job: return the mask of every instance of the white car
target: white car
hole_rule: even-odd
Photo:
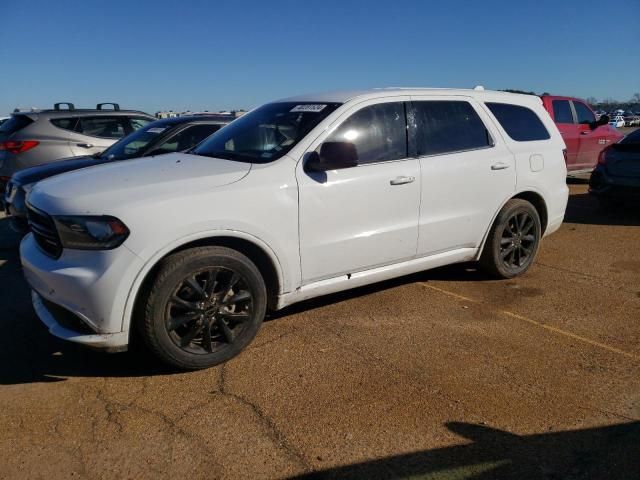
[[[609,125],[617,128],[624,127],[625,125],[625,120],[623,116],[621,115],[616,115],[609,121]]]
[[[533,261],[541,238],[560,228],[568,199],[563,139],[537,96],[485,91],[438,89],[380,89],[371,91],[300,96],[269,103],[242,116],[189,152],[133,160],[76,171],[39,182],[28,196],[31,233],[21,242],[21,258],[36,312],[55,337],[113,351],[126,349],[134,329],[163,361],[183,369],[204,368],[227,360],[239,353],[255,336],[268,308],[274,310],[311,298],[457,262],[475,261],[497,277],[510,278],[524,273]]]

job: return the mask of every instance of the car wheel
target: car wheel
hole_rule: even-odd
[[[508,201],[499,213],[489,233],[480,260],[481,267],[490,274],[500,278],[512,278],[520,275],[527,271],[535,258],[541,237],[541,224],[539,214],[532,204],[522,199],[513,199]]]
[[[264,281],[258,269],[246,256],[232,249],[221,247],[199,247],[180,252],[165,259],[162,263],[144,298],[144,314],[139,325],[143,339],[152,352],[165,363],[178,368],[192,370],[210,367],[226,361],[237,355],[253,340],[265,316],[267,295]]]

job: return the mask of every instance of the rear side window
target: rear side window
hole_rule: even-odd
[[[470,103],[463,101],[420,101],[411,103],[416,126],[417,155],[421,156],[447,153],[488,147],[494,144],[486,127]]]
[[[81,134],[94,137],[111,138],[122,138],[125,134],[125,117],[116,117],[101,116],[97,117],[82,117],[77,120],[79,120],[76,129]]]
[[[526,107],[511,104],[499,103],[485,103],[512,140],[519,141],[528,141],[545,140],[550,138],[549,133],[540,119],[534,111]]]
[[[574,121],[572,111],[568,100],[553,100],[552,103],[554,119],[555,123],[571,124],[575,122]]]
[[[33,122],[31,118],[25,115],[14,115],[0,125],[0,134],[11,135],[22,129]]]
[[[77,118],[57,118],[50,120],[53,125],[57,127],[62,129],[74,131],[77,123]]]
[[[579,125],[580,124],[590,124],[595,122],[595,116],[593,113],[584,103],[575,101],[573,102],[576,112]]]
[[[383,103],[363,108],[355,113],[339,126],[337,130],[330,135],[326,142],[349,142],[355,145],[358,158],[358,163],[362,164],[396,160],[407,157],[407,139],[404,103]]]

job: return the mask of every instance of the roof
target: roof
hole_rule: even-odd
[[[469,96],[482,99],[517,98],[523,103],[527,103],[532,101],[539,101],[539,97],[532,95],[488,90],[472,89],[428,88],[421,88],[389,87],[387,88],[377,88],[365,90],[339,91],[317,93],[313,93],[290,97],[279,100],[277,102],[315,102],[338,103],[345,103],[357,98],[367,99],[390,95],[430,95]]]

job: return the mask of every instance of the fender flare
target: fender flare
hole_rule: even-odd
[[[235,230],[218,229],[198,232],[175,240],[158,250],[144,263],[143,267],[137,274],[133,283],[128,292],[123,313],[121,325],[121,331],[131,331],[130,327],[134,308],[139,293],[143,283],[146,279],[148,275],[157,264],[170,253],[183,246],[196,241],[208,239],[213,239],[216,237],[233,237],[253,243],[267,254],[275,267],[279,285],[281,289],[284,284],[284,275],[281,263],[278,257],[271,247],[259,238],[249,233]]]
[[[531,192],[536,194],[542,198],[546,205],[545,197],[540,190],[534,187],[527,187],[513,193],[513,195],[502,202],[498,208],[494,213],[484,234],[476,255],[475,262],[479,260],[482,254],[489,233],[494,224],[497,217],[499,213],[507,202],[515,198],[524,193]],[[543,228],[546,229],[547,225],[543,225]]]

